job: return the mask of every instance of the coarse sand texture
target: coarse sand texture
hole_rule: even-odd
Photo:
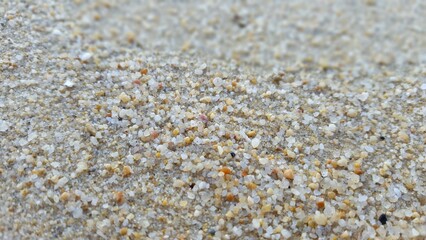
[[[299,1],[249,0],[240,1],[110,0],[0,0],[0,239],[420,239],[426,237],[426,0]]]

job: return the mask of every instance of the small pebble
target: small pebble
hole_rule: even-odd
[[[316,201],[317,208],[322,209],[326,206],[325,205],[324,201],[318,201],[317,203]]]
[[[64,202],[68,201],[69,197],[70,199],[70,194],[67,192],[63,192],[60,196],[60,200]]]
[[[119,100],[124,103],[128,103],[131,99],[126,93],[122,92],[119,96]]]
[[[352,118],[356,117],[358,113],[355,109],[349,109],[347,113],[347,117],[348,116]]]
[[[316,223],[317,224],[323,226],[325,226],[327,223],[327,219],[326,215],[321,213],[317,213],[316,215],[315,213],[314,219]]]
[[[224,167],[220,169],[220,172],[222,172],[226,175],[227,174],[232,174],[232,170],[231,169],[227,167]]]
[[[382,225],[386,224],[387,220],[388,220],[386,214],[381,214],[379,217],[379,221],[380,221]]]
[[[127,235],[128,231],[128,228],[124,227],[120,229],[120,235],[124,236]]]
[[[292,169],[287,169],[285,170],[284,170],[283,174],[285,178],[289,180],[293,180],[294,178],[294,173]]]
[[[114,195],[115,202],[119,205],[123,204],[125,200],[124,195],[124,193],[122,192],[116,192]]]
[[[127,177],[131,176],[132,172],[132,169],[128,166],[124,166],[123,168],[122,175],[123,173],[123,177]]]
[[[256,132],[254,131],[250,131],[246,133],[248,137],[252,138],[256,136]]]
[[[251,144],[253,148],[257,148],[260,144],[260,139],[256,138],[254,138],[253,140],[252,138]]]
[[[408,143],[409,143],[410,139],[408,134],[404,131],[400,131],[398,134],[398,138],[401,142]]]
[[[90,59],[92,56],[92,54],[88,52],[85,52],[81,54],[80,53],[79,57],[82,61],[86,61]]]
[[[214,229],[209,229],[208,232],[209,235],[214,236],[216,232]]]
[[[179,188],[184,186],[185,182],[179,179],[178,179],[174,181],[173,186],[174,187],[179,187]]]

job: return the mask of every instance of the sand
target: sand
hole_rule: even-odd
[[[160,1],[48,1],[0,1],[0,238],[5,239],[424,239],[426,235],[426,147],[426,4],[422,1]]]

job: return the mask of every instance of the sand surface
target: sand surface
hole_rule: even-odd
[[[173,1],[101,0],[27,1],[0,0],[0,239],[425,239],[426,233],[426,2],[410,0],[322,1]]]

